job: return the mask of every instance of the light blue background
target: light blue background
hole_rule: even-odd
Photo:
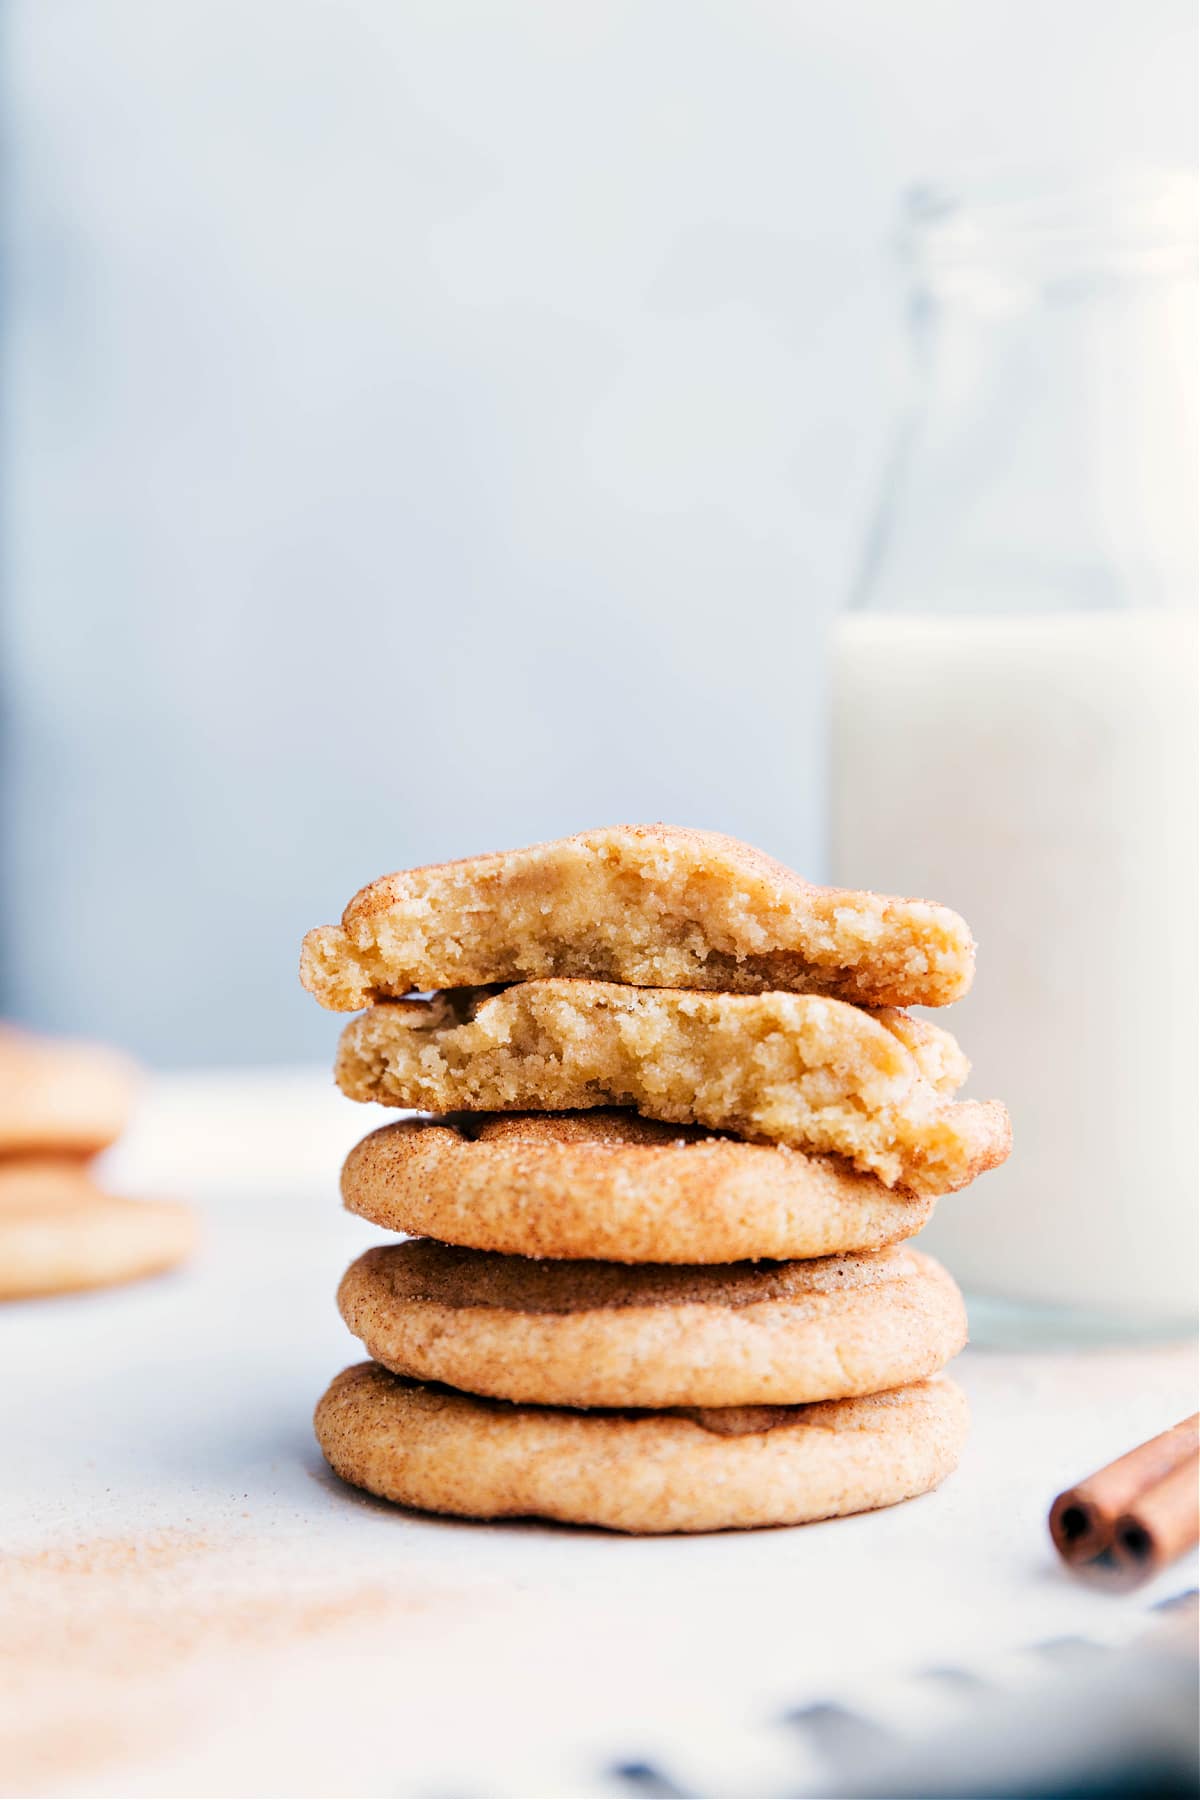
[[[992,165],[1191,163],[1195,147],[1195,12],[1190,0],[519,0],[9,0],[8,34],[7,559],[4,612],[3,1006],[44,1025],[102,1033],[168,1063],[326,1057],[337,1027],[295,984],[298,938],[380,871],[617,820],[661,817],[734,831],[813,873],[823,869],[823,630],[845,591],[897,394],[900,308],[886,246],[903,185]]]

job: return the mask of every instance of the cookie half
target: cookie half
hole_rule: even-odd
[[[463,1115],[440,1119],[404,1120],[372,1132],[351,1151],[341,1174],[346,1208],[385,1228],[458,1245],[525,1256],[675,1263],[729,1263],[751,1256],[784,1259],[881,1248],[914,1235],[930,1219],[935,1201],[889,1190],[874,1176],[859,1174],[843,1159],[760,1145],[642,1118],[634,1112],[599,1109],[572,1113]]]
[[[14,1160],[0,1164],[0,1300],[43,1296],[122,1283],[167,1270],[187,1257],[195,1247],[198,1226],[190,1208],[175,1202],[125,1199],[103,1192],[78,1164],[47,1159]]]
[[[935,1488],[959,1461],[968,1428],[967,1404],[961,1390],[945,1376],[869,1397],[801,1406],[670,1413],[594,1412],[512,1405],[397,1377],[370,1362],[349,1368],[336,1378],[316,1408],[315,1431],[326,1458],[340,1477],[381,1497],[423,1510],[486,1519],[533,1516],[636,1533],[696,1532],[792,1524],[886,1506]]]
[[[343,1319],[375,1360],[395,1373],[512,1401],[577,1408],[784,1405],[873,1393],[917,1381],[943,1368],[967,1341],[967,1321],[961,1297],[950,1275],[932,1258],[907,1248],[803,1261],[694,1266],[545,1261],[454,1248],[426,1239],[371,1249],[350,1266],[337,1296]]]
[[[936,1195],[961,1187],[1006,1157],[1011,1142],[1007,1115],[1000,1103],[955,1103],[949,1098],[968,1072],[966,1060],[950,1033],[896,1010],[873,1013],[840,1001],[782,993],[750,995],[632,987],[582,980],[547,980],[375,1005],[343,1030],[335,1066],[336,1080],[350,1098],[429,1111],[553,1111],[629,1105],[646,1116],[847,1158],[857,1170],[875,1174],[889,1187]]]
[[[8,1026],[0,1027],[0,1155],[43,1153],[86,1156],[105,1148],[118,1137],[128,1121],[138,1083],[135,1065],[120,1053],[101,1045],[44,1037]]]
[[[814,886],[766,855],[724,835],[657,824],[611,827],[529,847],[384,876],[359,892],[347,906],[340,926],[317,927],[304,938],[301,981],[326,1007],[348,1011],[408,992],[555,977],[584,977],[637,985],[751,992],[781,990],[830,995],[862,1004],[943,1005],[965,994],[973,977],[974,945],[965,923],[948,908],[928,902]]]

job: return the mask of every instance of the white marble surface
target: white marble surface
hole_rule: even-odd
[[[616,1791],[603,1772],[619,1762],[662,1759],[699,1793],[768,1793],[800,1779],[781,1715],[812,1700],[870,1701],[877,1714],[903,1689],[905,1730],[921,1729],[906,1680],[924,1667],[1005,1657],[1064,1633],[1120,1642],[1138,1631],[1150,1604],[1195,1584],[1195,1566],[1181,1565],[1136,1597],[1101,1595],[1064,1576],[1051,1556],[1043,1515],[1057,1488],[1195,1407],[1190,1347],[1040,1355],[969,1351],[957,1367],[974,1403],[975,1431],[962,1470],[936,1495],[878,1514],[800,1529],[645,1542],[539,1525],[484,1527],[413,1516],[357,1497],[327,1474],[311,1436],[310,1409],[331,1373],[358,1356],[332,1305],[341,1268],[374,1234],[339,1211],[335,1181],[340,1156],[375,1117],[341,1099],[321,1072],[175,1077],[150,1089],[133,1133],[108,1162],[113,1183],[192,1198],[207,1222],[204,1254],[176,1276],[105,1294],[9,1307],[1,1313],[0,1658],[0,1740],[8,1792],[114,1795],[587,1794]]]

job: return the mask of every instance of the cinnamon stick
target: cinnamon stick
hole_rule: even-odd
[[[1050,1531],[1058,1551],[1071,1566],[1089,1563],[1113,1550],[1118,1523],[1127,1514],[1136,1521],[1136,1503],[1196,1455],[1200,1447],[1200,1413],[1125,1454],[1054,1499],[1049,1518]],[[1160,1534],[1155,1543],[1173,1542],[1181,1530],[1176,1489],[1166,1499],[1171,1523],[1164,1522],[1156,1510],[1151,1521]]]
[[[1116,1521],[1112,1549],[1117,1568],[1130,1580],[1146,1579],[1168,1565],[1200,1539],[1200,1454],[1194,1454],[1139,1496]]]

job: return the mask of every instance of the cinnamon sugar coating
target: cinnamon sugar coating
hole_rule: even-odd
[[[537,1257],[602,1259],[630,1263],[727,1263],[750,1257],[797,1258],[881,1248],[916,1234],[932,1214],[934,1200],[887,1189],[877,1177],[856,1172],[845,1159],[741,1141],[692,1127],[644,1119],[634,1112],[598,1109],[574,1113],[457,1115],[439,1119],[402,1120],[372,1132],[350,1152],[341,1177],[346,1208],[387,1229],[480,1249]]]
[[[735,1407],[806,1402],[876,1392],[919,1380],[943,1368],[966,1342],[966,1315],[955,1283],[936,1261],[908,1248],[804,1261],[684,1267],[534,1260],[452,1248],[428,1239],[371,1249],[349,1267],[338,1293],[343,1319],[377,1362],[397,1373],[511,1401],[575,1407]]]

